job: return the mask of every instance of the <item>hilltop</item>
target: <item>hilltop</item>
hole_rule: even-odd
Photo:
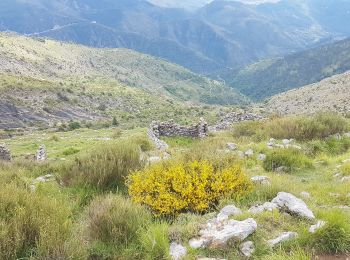
[[[323,45],[315,48],[283,57],[274,59],[263,60],[245,67],[239,71],[229,72],[224,76],[228,84],[250,97],[257,100],[262,100],[276,94],[313,83],[317,82],[325,78],[350,70],[350,39],[346,39],[335,43]]]
[[[348,113],[350,110],[350,70],[348,72],[325,79],[317,83],[283,93],[277,95],[268,100],[266,106],[272,112],[283,114],[310,114],[322,110],[328,110],[343,113]]]
[[[199,113],[202,109],[190,111],[192,106],[203,104],[223,104],[228,105],[241,104],[247,101],[244,97],[222,84],[193,73],[184,68],[153,57],[125,49],[97,49],[45,39],[30,38],[11,34],[0,34],[0,88],[1,94],[0,105],[2,117],[1,124],[2,129],[5,125],[17,127],[39,121],[43,121],[50,124],[57,119],[98,120],[116,116],[125,121],[136,116],[140,122],[152,120],[157,114],[176,113],[182,110],[188,110],[190,114]]]

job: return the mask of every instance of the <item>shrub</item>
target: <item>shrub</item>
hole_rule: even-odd
[[[263,129],[264,123],[260,121],[245,121],[247,122],[242,122],[238,124],[236,124],[233,128],[233,136],[235,137],[239,137],[243,136],[247,137],[251,137],[255,136],[257,140],[260,140],[267,136]]]
[[[57,200],[48,198],[37,193],[31,193],[26,190],[17,187],[11,184],[6,184],[1,186],[0,193],[0,259],[26,259],[34,256],[38,259],[63,259],[65,255],[65,241],[69,238],[70,234],[71,223],[69,219],[71,213],[69,207]]]
[[[350,163],[346,163],[342,165],[341,169],[341,173],[346,176],[350,176]]]
[[[90,154],[78,157],[73,165],[67,169],[64,178],[66,181],[84,185],[87,186],[93,186],[105,190],[124,186],[126,176],[132,171],[138,170],[141,165],[139,147],[134,142],[128,141],[121,141],[114,143],[106,144],[93,150]]]
[[[275,150],[268,153],[266,157],[266,159],[263,164],[264,169],[267,171],[274,171],[280,167],[284,167],[284,171],[289,172],[291,172],[299,168],[310,168],[312,167],[312,163],[310,159],[304,154],[299,150],[295,149],[278,149],[280,150]]]
[[[79,152],[80,152],[80,150],[72,147],[69,148],[63,151],[63,155],[67,156],[75,154]]]
[[[142,172],[136,172],[130,175],[128,179],[129,194],[135,202],[144,204],[151,208],[156,215],[163,215],[176,214],[189,211],[200,212],[204,212],[217,203],[222,197],[233,195],[237,196],[242,195],[251,190],[252,186],[250,181],[243,172],[240,166],[234,166],[221,170],[215,170],[212,164],[207,161],[195,161],[188,163],[180,163],[160,164],[149,168]]]
[[[350,147],[350,138],[344,138],[340,139],[334,138],[329,138],[325,140],[315,140],[308,143],[308,152],[309,154],[314,156],[318,154],[323,153],[333,155],[339,155],[344,153],[347,152]]]
[[[138,238],[138,232],[142,229],[147,227],[152,222],[151,214],[144,208],[140,205],[132,203],[130,200],[117,195],[109,195],[105,197],[97,197],[90,205],[88,213],[88,219],[89,235],[92,240],[99,241],[116,246],[126,246],[131,243],[134,243]]]
[[[71,121],[73,122],[69,122],[68,126],[69,130],[72,130],[70,131],[75,130],[81,128],[81,126],[79,122]]]

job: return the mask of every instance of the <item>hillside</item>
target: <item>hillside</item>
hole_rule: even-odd
[[[227,83],[253,99],[260,100],[264,99],[276,94],[313,83],[334,75],[350,70],[350,39],[346,39],[335,43],[325,45],[284,57],[280,58],[261,61],[248,66],[239,71],[226,73],[224,77]]]
[[[349,113],[350,109],[350,70],[348,72],[325,79],[320,82],[273,96],[272,98],[268,100],[266,105],[269,111],[271,112],[283,114],[307,114],[314,113],[321,110],[329,110],[339,112],[344,114]]]
[[[55,0],[50,1],[40,0],[29,0],[23,1],[3,0],[0,4],[0,30],[7,30],[34,36],[49,37],[60,40],[69,41],[94,47],[123,48],[133,49],[140,52],[163,58],[186,67],[196,72],[207,74],[213,74],[226,68],[238,68],[261,59],[284,55],[291,52],[303,50],[324,41],[331,41],[336,37],[350,36],[350,32],[344,24],[349,17],[350,1],[346,0],[331,5],[318,1],[311,0],[305,1],[228,1],[216,0],[195,10],[186,10],[177,7],[201,5],[206,1],[187,1],[183,4],[172,1],[157,1],[158,6],[144,0],[120,0],[116,1],[108,0],[99,1],[95,0],[86,1],[80,0],[75,1]],[[159,6],[164,4],[175,8]],[[330,15],[336,11],[339,16]]]
[[[153,119],[164,116],[169,112],[169,116],[183,110],[190,110],[191,106],[202,104],[239,104],[246,102],[245,98],[219,83],[197,75],[181,67],[147,55],[124,49],[95,49],[48,40],[31,38],[9,34],[0,34],[0,97],[1,128],[17,127],[29,124],[33,121],[41,121],[46,125],[60,119],[96,120],[110,118],[116,115],[123,121],[131,121],[137,115],[139,124],[149,123]],[[194,110],[189,115],[199,113],[203,109]]]

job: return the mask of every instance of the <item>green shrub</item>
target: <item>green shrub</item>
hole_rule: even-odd
[[[128,183],[129,193],[134,201],[148,206],[157,215],[171,215],[189,211],[200,212],[204,212],[217,203],[221,199],[226,196],[239,196],[248,193],[252,187],[251,181],[247,177],[238,165],[229,167],[222,170],[216,170],[211,163],[204,161],[195,161],[189,163],[175,162],[155,165],[145,170],[131,174],[128,179]]]
[[[105,197],[98,197],[94,199],[89,208],[88,215],[88,229],[90,238],[94,241],[99,241],[106,244],[117,246],[125,247],[137,241],[138,237],[138,232],[150,225],[152,219],[150,213],[140,205],[132,203],[129,199],[124,198],[118,195],[109,195]]]
[[[321,217],[326,221],[326,225],[322,228],[318,229],[314,234],[308,234],[303,238],[303,242],[311,247],[319,253],[327,253],[331,254],[340,253],[347,253],[350,249],[350,225],[348,216],[340,210],[332,210],[326,213]]]
[[[70,221],[70,209],[60,201],[46,197],[37,193],[33,193],[10,184],[6,184],[1,186],[0,193],[0,259],[21,259],[33,256],[37,259],[67,259],[65,246],[65,242],[70,236],[70,229],[72,225]]]
[[[80,150],[72,147],[69,148],[63,151],[63,155],[67,156],[75,154],[79,152],[80,152]]]
[[[142,251],[144,255],[143,259],[148,260],[155,260],[153,259],[165,260],[169,259],[169,248],[168,229],[168,225],[165,223],[155,223],[143,230],[140,234],[139,240],[142,247]]]
[[[344,138],[340,139],[334,138],[328,138],[325,140],[315,140],[308,143],[307,146],[308,153],[313,156],[324,153],[324,154],[335,155],[339,155],[347,152],[350,147],[350,138]]]
[[[279,167],[283,167],[285,172],[291,172],[301,168],[311,168],[312,166],[312,162],[304,153],[299,150],[295,149],[279,149],[270,152],[267,154],[266,159],[263,163],[263,166],[266,171],[274,171],[278,169]]]
[[[75,163],[67,169],[63,177],[66,182],[70,183],[83,184],[83,185],[96,187],[103,190],[109,189],[113,189],[117,187],[123,187],[125,182],[126,177],[130,171],[134,171],[138,169],[142,166],[142,162],[140,160],[140,150],[138,145],[131,141],[121,141],[119,142],[105,144],[92,150],[91,153],[76,158]]]
[[[69,121],[68,128],[68,129],[72,131],[73,130],[75,130],[81,128],[81,124],[79,122],[71,121],[70,123]]]
[[[258,121],[245,121],[247,122],[242,122],[233,126],[233,136],[237,138],[237,137],[241,137],[243,136],[248,137],[252,137],[254,136],[257,140],[261,140],[266,137],[267,137],[263,127],[264,126],[264,122]]]

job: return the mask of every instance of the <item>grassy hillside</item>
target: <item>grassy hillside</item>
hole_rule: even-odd
[[[239,71],[227,73],[224,78],[227,79],[227,83],[233,87],[239,90],[244,94],[254,99],[261,100],[276,94],[313,83],[336,74],[342,73],[350,69],[350,39],[346,39],[332,44],[326,45],[302,52],[297,53],[286,57],[269,60],[265,60],[248,66]]]
[[[18,127],[40,121],[43,125],[52,124],[61,120],[111,120],[115,115],[121,122],[132,121],[140,125],[157,118],[171,117],[180,118],[176,115],[188,114],[189,118],[200,113],[214,113],[215,109],[203,108],[201,104],[209,104],[213,105],[222,104],[228,105],[245,103],[246,99],[229,88],[217,82],[195,74],[179,66],[171,64],[161,60],[126,49],[94,49],[72,44],[67,44],[50,40],[34,39],[16,35],[0,34],[0,98],[0,110],[2,115],[1,128]]]
[[[316,112],[320,110],[327,110],[336,111],[344,114],[350,112],[350,71],[345,73],[331,77],[314,84],[309,85],[304,87],[279,94],[273,97],[267,101],[267,108],[272,112],[284,114],[307,114]]]

